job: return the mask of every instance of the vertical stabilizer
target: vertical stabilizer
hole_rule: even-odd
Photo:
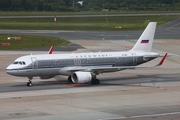
[[[137,50],[150,52],[151,51],[154,38],[155,31],[156,27],[156,22],[150,22],[140,37],[134,46],[131,50],[132,51],[137,51]]]

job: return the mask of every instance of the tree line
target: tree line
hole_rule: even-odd
[[[176,11],[180,10],[180,0],[0,0],[0,11],[52,11],[67,12],[86,11],[103,11],[101,10],[110,11],[117,11],[115,10],[122,11],[169,11]]]

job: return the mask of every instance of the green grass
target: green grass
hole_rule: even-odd
[[[140,30],[144,29],[149,22],[154,21],[158,23],[158,25],[160,25],[175,19],[179,17],[180,16],[172,16],[160,15],[156,15],[154,16],[146,16],[126,17],[107,17],[108,22],[106,21],[106,17],[71,17],[57,18],[57,22],[58,23],[54,24],[54,18],[22,18],[10,19],[4,18],[6,19],[0,19],[0,29],[11,29],[30,30],[86,30],[105,31],[121,31],[136,30]]]
[[[99,15],[114,14],[151,14],[155,13],[153,14],[169,13],[179,13],[179,11],[111,11],[105,12],[101,11],[97,12],[22,12],[24,11],[20,12],[13,12],[9,11],[8,13],[8,11],[6,12],[0,11],[0,16],[51,16],[58,15],[56,16],[61,15],[68,15],[66,16],[71,15]]]
[[[1,46],[1,44],[0,45],[0,50],[20,50],[32,48],[51,48],[49,47],[53,44],[56,46],[64,46],[68,44],[69,44],[69,42],[60,38],[56,37],[52,37],[40,36],[24,35],[7,34],[0,34],[0,43],[6,43],[10,43],[10,46]],[[12,40],[7,40],[8,37],[21,37],[21,40],[20,41]]]

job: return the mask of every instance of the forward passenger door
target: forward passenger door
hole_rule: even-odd
[[[36,57],[32,57],[31,59],[32,61],[32,69],[38,69],[38,65],[37,58]]]

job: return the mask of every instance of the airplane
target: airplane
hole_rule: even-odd
[[[105,52],[97,52],[83,53],[61,54],[52,54],[52,50],[48,54],[30,55],[23,56],[18,58],[11,64],[6,68],[6,72],[11,75],[16,76],[22,77],[26,77],[30,80],[27,82],[27,86],[31,87],[33,85],[32,82],[33,77],[38,77],[41,79],[49,79],[59,75],[69,76],[68,81],[75,84],[78,83],[87,83],[91,82],[91,84],[96,85],[100,83],[99,79],[97,79],[97,75],[104,73],[121,71],[121,70],[141,68],[139,65],[145,63],[154,59],[160,56],[160,54],[151,51],[157,22],[150,22],[146,28],[143,32],[138,40],[131,50],[127,51]],[[167,52],[160,62],[160,63],[155,66],[158,66],[162,65],[167,55]]]

